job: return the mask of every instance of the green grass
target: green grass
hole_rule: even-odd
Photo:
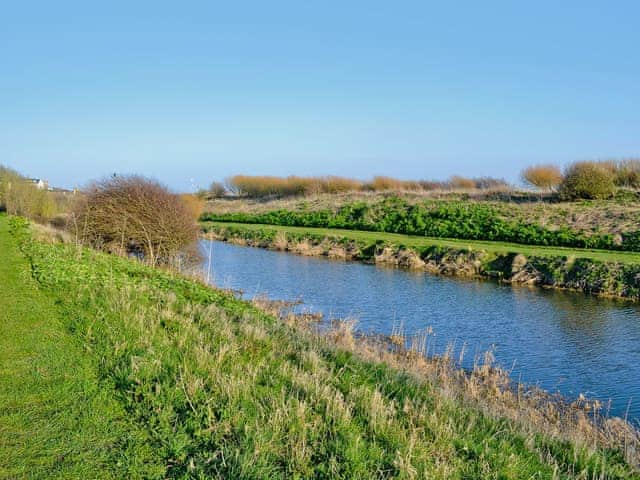
[[[308,234],[341,238],[371,243],[384,242],[418,249],[433,246],[448,247],[460,249],[481,250],[491,253],[520,253],[526,256],[557,257],[572,257],[611,262],[618,262],[628,264],[635,264],[640,263],[640,253],[603,250],[537,246],[532,246],[512,243],[468,240],[447,239],[424,237],[390,233],[365,231],[306,227],[296,227],[225,222],[202,222],[202,226],[215,225],[222,227],[228,226],[239,229],[292,233],[301,235]]]
[[[0,478],[117,478],[150,472],[142,463],[150,462],[152,457],[144,445],[144,438],[128,420],[122,407],[98,381],[90,357],[64,327],[53,299],[41,292],[31,277],[28,261],[19,253],[15,238],[10,235],[7,218],[0,215],[0,285],[2,292],[0,296]]]
[[[227,293],[165,271],[148,268],[136,262],[69,245],[50,245],[23,238],[20,246],[30,265],[17,253],[15,241],[7,235],[7,219],[0,217],[1,279],[5,294],[2,301],[0,452],[1,471],[7,478],[238,478],[273,479],[432,478],[436,479],[637,478],[616,449],[600,449],[551,438],[467,405],[449,387],[448,394],[436,383],[380,362],[366,361],[358,354],[288,325]]]

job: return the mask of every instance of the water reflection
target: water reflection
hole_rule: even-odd
[[[430,351],[442,352],[453,341],[459,349],[466,343],[465,366],[471,366],[474,357],[494,346],[496,359],[503,365],[513,369],[513,377],[573,396],[582,393],[612,400],[612,412],[622,416],[631,400],[630,415],[640,419],[640,310],[637,305],[613,300],[598,299],[578,293],[501,285],[485,281],[456,279],[400,270],[300,256],[214,242],[211,278],[217,286],[242,290],[247,298],[263,293],[274,299],[303,300],[301,308],[324,313],[326,317],[356,317],[362,330],[391,334],[394,325],[402,324],[407,334],[432,327],[435,334],[430,339]]]

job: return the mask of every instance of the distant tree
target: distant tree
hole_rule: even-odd
[[[501,178],[487,177],[478,177],[472,179],[474,183],[476,188],[484,190],[499,189],[503,189],[509,187],[507,181]]]
[[[541,190],[553,191],[560,185],[563,179],[562,173],[559,167],[549,164],[537,165],[526,168],[521,173],[522,180],[527,184]]]
[[[422,189],[426,191],[441,190],[448,188],[447,182],[435,180],[421,180],[417,183],[419,183]]]
[[[586,162],[577,162],[571,165],[566,169],[563,181],[560,187],[561,196],[566,199],[601,199],[610,197],[614,194],[616,189],[614,181],[616,175],[610,169],[597,162]]]
[[[200,197],[196,194],[181,194],[180,197],[188,211],[190,212],[194,221],[197,221],[204,210],[206,202],[206,200]]]
[[[459,176],[452,176],[448,181],[449,187],[452,189],[458,189],[463,190],[476,188],[476,183],[473,179]]]
[[[47,221],[56,215],[58,208],[53,194],[46,189],[40,189],[30,180],[21,175],[17,172],[6,167],[0,166],[0,210],[5,211],[13,215],[18,215],[41,221]]]
[[[402,190],[403,184],[401,180],[386,176],[375,176],[371,181],[366,184],[367,189],[374,191],[397,191]]]
[[[353,191],[359,191],[362,187],[362,182],[352,179],[344,177],[336,176],[329,176],[321,178],[322,191],[326,193],[343,193]]]
[[[115,253],[140,255],[149,264],[172,264],[193,257],[199,230],[194,217],[194,212],[184,200],[156,181],[138,176],[115,176],[96,182],[88,188],[75,213],[72,227],[79,238],[94,246]]]
[[[215,181],[213,182],[212,182],[209,188],[209,195],[213,198],[223,198],[227,193],[224,183],[216,181]]]

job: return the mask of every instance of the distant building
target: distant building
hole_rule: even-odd
[[[29,178],[31,179],[26,179],[39,189],[44,190],[49,188],[47,180],[43,180],[38,178]]]

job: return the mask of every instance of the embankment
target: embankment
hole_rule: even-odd
[[[501,282],[573,290],[599,296],[624,298],[636,301],[640,300],[640,266],[636,255],[572,249],[554,249],[498,244],[493,245],[489,242],[461,242],[380,233],[293,227],[207,222],[202,225],[206,234],[216,239],[251,246],[281,250],[304,255],[319,256],[420,270],[435,274],[496,279]]]
[[[281,319],[230,294],[172,272],[150,268],[141,263],[69,244],[47,244],[36,241],[16,222],[13,242],[19,239],[23,272],[55,314],[63,336],[76,346],[76,360],[60,362],[64,378],[77,379],[79,361],[87,365],[89,372],[133,430],[125,431],[108,445],[103,471],[115,470],[118,478],[431,478],[438,479],[461,478],[638,478],[640,435],[625,421],[598,416],[595,402],[564,402],[537,390],[511,384],[506,373],[491,366],[490,358],[471,372],[462,371],[446,358],[429,359],[397,342],[395,348],[354,336],[345,323],[321,336],[300,319]],[[23,453],[50,446],[49,457],[57,462],[67,454],[53,430],[28,435],[28,419],[12,417],[13,428],[23,435],[18,447]],[[10,343],[0,343],[0,350],[30,342],[37,353],[40,342],[52,343],[38,334],[49,324],[45,321],[30,323],[35,335],[17,335]],[[29,459],[12,456],[5,444],[5,422],[0,425],[0,450],[13,472]],[[7,478],[52,478],[48,466],[37,473],[25,469]],[[57,403],[54,410],[59,418],[74,419],[79,410]],[[7,391],[17,391],[22,378],[9,375],[3,385]],[[29,404],[41,382],[35,382],[19,396]],[[16,267],[9,265],[0,275],[3,282],[11,278]],[[94,478],[76,470],[60,478]],[[25,367],[30,372],[29,363],[18,362],[2,369]],[[23,320],[10,312],[4,323]],[[83,441],[91,428],[76,431]],[[0,216],[0,234],[7,221]],[[142,443],[144,450],[130,447]],[[137,468],[151,466],[147,472]]]

